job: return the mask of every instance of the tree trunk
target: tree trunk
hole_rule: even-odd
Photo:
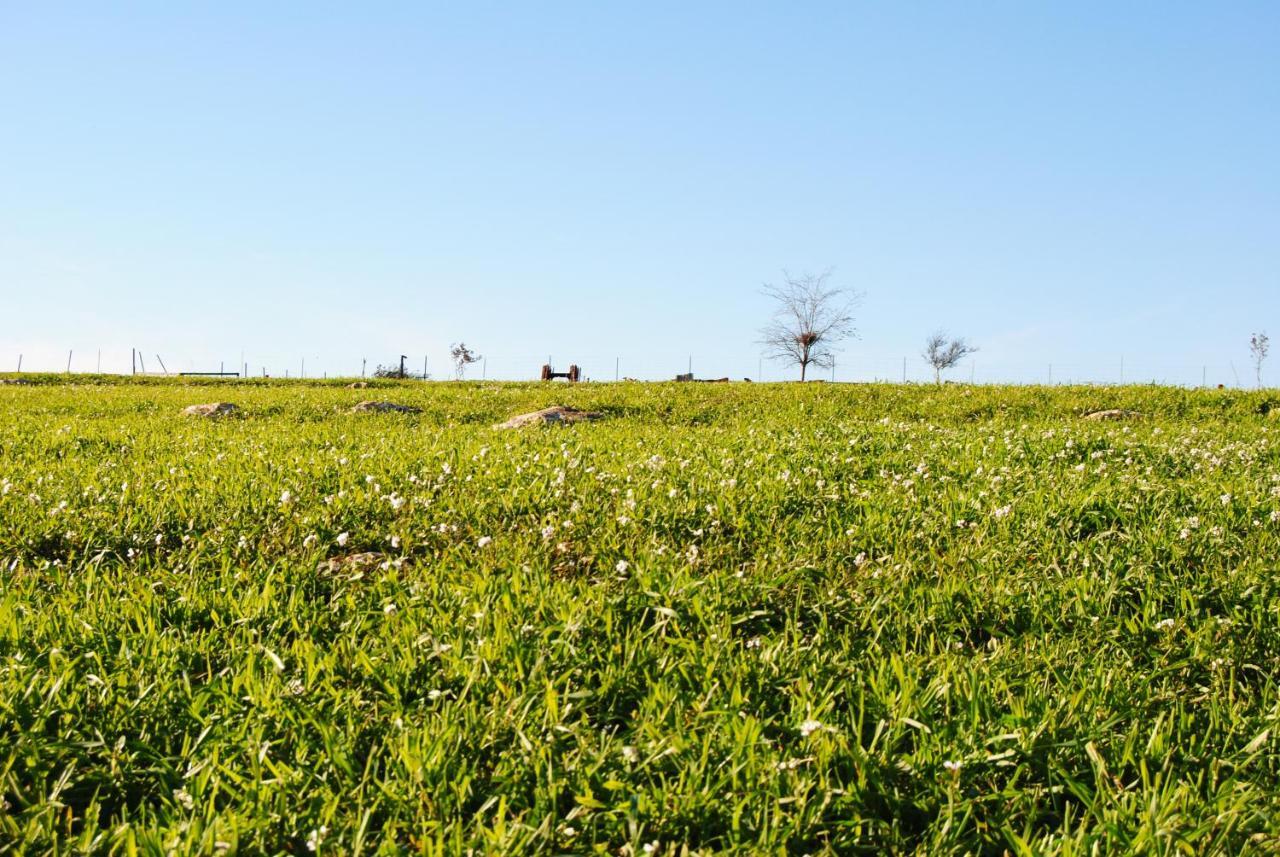
[[[806,380],[807,362],[801,362],[801,381],[803,382]]]

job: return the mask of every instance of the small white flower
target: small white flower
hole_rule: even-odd
[[[943,762],[943,768],[953,775],[958,774],[962,767],[962,762],[954,760],[948,760]]]
[[[615,571],[619,574],[624,574],[628,571],[629,567],[629,563],[625,560],[619,560],[615,566]]]
[[[397,605],[393,602],[387,602],[383,607],[384,614],[389,615],[393,614],[398,610]]]
[[[399,549],[401,545],[401,538],[397,535],[393,535],[390,539],[390,544],[393,549]]]
[[[349,532],[344,531],[337,536],[337,544],[340,546],[346,546],[349,540],[350,536]]]
[[[1273,510],[1269,516],[1269,520],[1273,523],[1280,522],[1280,510]]]
[[[177,789],[172,792],[174,800],[186,810],[192,810],[194,806],[194,800],[190,794],[184,789]]]
[[[801,723],[799,730],[802,737],[808,737],[813,733],[824,728],[823,724],[819,720],[809,719]]]
[[[313,829],[309,834],[306,843],[307,851],[316,852],[328,831],[327,826],[323,825],[317,829]]]
[[[433,701],[438,699],[443,696],[444,692],[438,689],[432,689],[427,694],[428,698]]]
[[[621,753],[624,760],[629,763],[635,763],[638,759],[638,754],[634,746],[627,745],[622,747]]]
[[[1232,495],[1229,493],[1224,493],[1219,497],[1220,503],[1224,506],[1229,505],[1232,500]]]
[[[997,519],[1002,519],[1006,517],[1011,513],[1012,509],[1011,505],[1007,505],[994,509],[992,515]]]
[[[492,543],[493,539],[488,536],[481,536],[477,541],[477,547],[482,549],[486,547]]]
[[[644,844],[642,850],[645,855],[653,855],[659,852],[660,846],[660,842],[657,840]]]
[[[1176,621],[1172,618],[1165,618],[1158,622],[1154,626],[1156,630],[1166,630],[1173,627]]]
[[[549,540],[554,537],[556,529],[554,525],[549,525],[542,528],[541,533],[543,540]]]
[[[303,543],[304,548],[310,548],[316,543],[318,539],[315,533],[311,533],[304,538]]]
[[[280,497],[280,503],[283,505],[290,503],[292,499],[292,493],[288,490],[284,490]]]

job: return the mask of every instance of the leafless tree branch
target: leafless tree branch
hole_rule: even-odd
[[[977,348],[968,344],[963,338],[957,338],[948,342],[946,332],[938,331],[928,337],[922,355],[935,371],[935,382],[941,384],[941,372],[951,369],[961,361],[964,357],[976,352]]]
[[[452,344],[450,352],[455,368],[455,376],[457,380],[463,380],[467,366],[481,360],[481,356],[473,351],[463,342]]]
[[[830,286],[828,282],[833,271],[829,269],[818,275],[806,274],[794,277],[784,270],[781,285],[766,284],[761,291],[777,303],[773,320],[761,330],[760,344],[769,358],[800,366],[802,381],[806,379],[808,367],[829,368],[834,365],[835,349],[841,340],[857,336],[852,312],[861,297],[856,293]]]
[[[1250,346],[1251,354],[1255,367],[1256,378],[1258,387],[1262,388],[1262,368],[1269,352],[1269,337],[1265,331],[1251,335]]]

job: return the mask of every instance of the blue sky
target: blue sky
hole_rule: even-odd
[[[1081,380],[1128,380],[1247,381],[1249,332],[1280,327],[1280,4],[1235,2],[983,3],[312,4],[3,4],[0,26],[0,368],[63,368],[70,348],[75,369],[126,370],[132,346],[178,371],[249,361],[255,371],[348,374],[405,353],[442,371],[450,342],[462,338],[489,356],[488,377],[530,377],[547,356],[611,379],[618,356],[625,376],[668,377],[692,364],[702,376],[758,376],[757,331],[771,312],[759,285],[790,271],[835,269],[835,282],[863,292],[858,338],[840,355],[837,378],[901,377],[926,377],[917,352],[935,327],[967,336],[983,349],[959,374],[994,381]]]

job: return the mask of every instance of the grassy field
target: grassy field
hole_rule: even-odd
[[[895,853],[1276,853],[1280,848],[1280,419],[1260,413],[1266,395],[1157,388],[906,387],[893,385],[391,384],[360,391],[322,383],[248,382],[218,385],[49,379],[0,391],[0,853],[608,853],[613,855]],[[605,421],[502,433],[490,424],[556,401],[601,410]],[[243,415],[215,422],[178,415],[185,404],[236,401]],[[347,413],[363,397],[420,405],[421,415]],[[1080,419],[1086,410],[1127,407],[1143,416],[1107,424]],[[381,555],[357,564],[326,561],[364,551]]]

